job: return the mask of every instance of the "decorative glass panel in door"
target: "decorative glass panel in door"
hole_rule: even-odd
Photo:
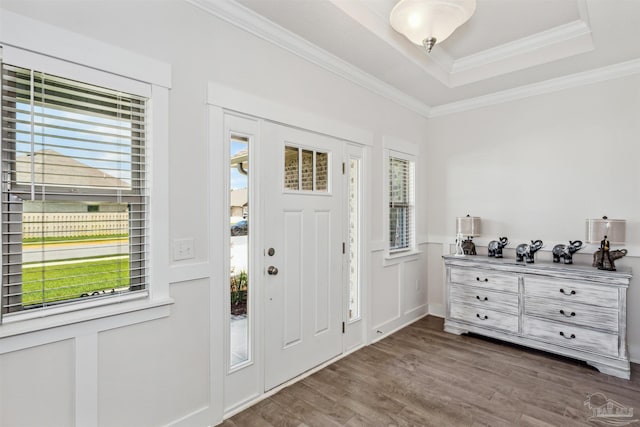
[[[249,360],[249,333],[248,322],[249,312],[248,295],[250,291],[249,284],[249,223],[250,219],[249,198],[249,138],[232,134],[230,142],[230,193],[229,197],[230,253],[229,265],[230,271],[230,364],[232,368]]]
[[[348,201],[349,217],[348,231],[349,241],[349,258],[348,262],[349,276],[349,297],[348,320],[353,321],[360,318],[360,220],[360,159],[349,158],[349,180],[348,185],[349,197]]]

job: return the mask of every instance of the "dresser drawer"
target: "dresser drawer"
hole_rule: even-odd
[[[505,331],[516,333],[518,332],[518,316],[466,305],[453,302],[450,306],[450,317],[456,319],[484,327],[498,329]]]
[[[540,317],[551,320],[565,322],[575,325],[584,326],[616,332],[618,331],[618,319],[619,315],[617,309],[599,307],[571,302],[565,302],[554,300],[527,296],[525,299],[525,314]]]
[[[451,282],[456,283],[481,287],[487,289],[518,293],[518,275],[512,275],[502,274],[480,269],[451,268]]]
[[[558,323],[525,316],[523,326],[523,333],[527,338],[531,338],[565,347],[592,352],[605,355],[618,356],[618,335],[595,331],[568,324]]]
[[[601,307],[605,307],[617,309],[618,305],[618,289],[614,287],[600,286],[560,279],[543,279],[525,275],[524,282],[525,295],[552,299],[556,301],[567,302],[574,302],[588,304]]]
[[[518,294],[498,292],[478,286],[466,286],[453,283],[450,287],[450,292],[449,296],[452,303],[460,303],[469,305],[473,305],[477,307],[517,315],[518,313],[518,305],[519,299]]]

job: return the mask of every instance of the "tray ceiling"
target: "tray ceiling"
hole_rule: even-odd
[[[571,86],[570,76],[583,83],[640,72],[640,43],[635,43],[640,37],[640,0],[478,0],[475,15],[448,39],[434,47],[432,53],[428,54],[391,29],[388,16],[397,0],[236,0],[223,3],[215,0],[190,0],[195,4],[223,18],[398,102],[426,116],[435,115],[492,96],[512,96],[511,92],[530,93],[533,86],[553,87]]]

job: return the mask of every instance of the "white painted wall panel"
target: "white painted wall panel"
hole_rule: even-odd
[[[72,426],[75,422],[74,404],[75,400],[75,387],[74,340],[71,339],[0,355],[0,426],[5,427],[58,426]]]
[[[101,333],[98,339],[98,373],[100,380],[98,386],[98,420],[100,426],[152,426],[163,425],[197,410],[208,406],[209,396],[208,366],[209,362],[209,280],[198,280],[172,286],[171,292],[176,301],[171,317]]]
[[[400,264],[389,266],[384,268],[380,267],[383,263],[383,252],[375,252],[372,256],[373,275],[376,279],[372,284],[372,329],[384,328],[385,324],[397,319],[401,316],[401,290],[402,286],[399,278]],[[383,331],[388,333],[388,330]]]
[[[403,315],[406,315],[422,307],[427,303],[426,296],[427,296],[426,287],[427,277],[422,277],[421,272],[421,267],[424,261],[420,258],[403,264],[403,276],[402,281],[404,288],[404,300]]]

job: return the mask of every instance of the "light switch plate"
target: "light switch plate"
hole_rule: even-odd
[[[173,260],[176,261],[189,259],[193,259],[195,257],[194,250],[194,238],[185,238],[183,239],[174,239],[173,244]]]

